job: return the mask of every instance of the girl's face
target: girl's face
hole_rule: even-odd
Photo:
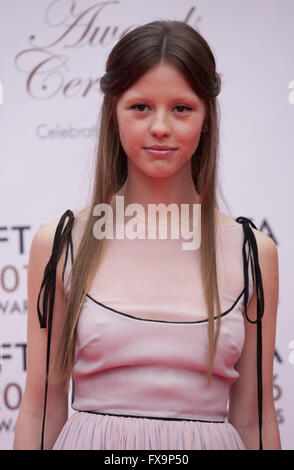
[[[172,176],[185,166],[187,170],[191,172],[190,160],[198,145],[205,116],[205,103],[195,92],[180,71],[172,65],[166,63],[162,63],[153,67],[122,94],[118,101],[116,109],[121,144],[128,158],[128,173],[132,170],[138,170],[152,177],[165,177]]]

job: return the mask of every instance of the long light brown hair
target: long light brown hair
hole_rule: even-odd
[[[100,81],[101,90],[104,95],[101,109],[96,163],[92,196],[84,231],[74,261],[71,273],[71,288],[65,312],[65,320],[56,357],[56,377],[69,380],[73,368],[77,325],[85,295],[90,287],[100,263],[103,250],[104,240],[98,240],[93,235],[93,210],[96,205],[102,203],[111,204],[112,197],[123,185],[127,178],[127,158],[121,145],[118,132],[116,112],[116,104],[121,95],[152,67],[163,61],[176,67],[186,78],[197,94],[204,100],[206,107],[205,125],[207,132],[202,132],[198,146],[191,159],[192,178],[201,201],[201,264],[204,293],[208,314],[208,384],[210,384],[216,347],[220,329],[220,317],[221,313],[217,279],[215,243],[215,210],[218,206],[216,192],[219,184],[218,177],[219,123],[219,108],[217,99],[221,85],[220,77],[216,70],[214,55],[206,41],[195,29],[180,21],[156,21],[139,27],[122,37],[109,54],[106,65],[106,72]],[[215,300],[217,318],[215,326],[214,315],[215,311]]]

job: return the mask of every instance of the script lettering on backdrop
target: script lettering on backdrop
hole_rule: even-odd
[[[26,89],[30,97],[40,100],[49,99],[59,94],[67,98],[79,96],[84,98],[91,92],[98,93],[99,87],[99,77],[92,78],[77,76],[69,79],[68,75],[70,70],[69,63],[73,55],[72,50],[87,47],[107,47],[116,42],[129,31],[139,25],[132,25],[122,30],[116,25],[106,25],[102,19],[105,11],[120,4],[118,0],[112,0],[96,2],[84,9],[78,10],[78,1],[53,0],[45,10],[44,19],[45,25],[57,36],[46,42],[34,34],[28,37],[29,47],[21,51],[15,56],[14,63],[17,69],[21,72],[27,74]],[[194,26],[200,21],[201,17],[196,18],[196,21],[191,22],[195,14],[196,7],[191,7],[188,13],[183,21]],[[44,31],[43,25],[40,30]]]

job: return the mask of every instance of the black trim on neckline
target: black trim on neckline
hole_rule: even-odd
[[[163,320],[144,318],[138,317],[128,314],[124,313],[106,305],[98,301],[91,296],[91,295],[87,293],[86,296],[87,297],[95,303],[106,309],[116,313],[133,319],[136,320],[146,321],[160,323],[183,324],[189,324],[206,323],[210,320],[207,319],[195,321],[175,321]],[[222,317],[228,314],[236,305],[244,293],[245,289],[244,288],[238,297],[229,309],[224,312],[219,316],[215,316],[214,319],[215,321],[218,317]]]

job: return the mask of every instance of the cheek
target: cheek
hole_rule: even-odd
[[[201,133],[201,129],[196,128],[199,126],[192,126],[191,128],[187,129],[183,129],[181,130],[183,131],[178,133],[178,141],[179,141],[190,150],[191,149],[194,151],[197,147],[200,139]]]
[[[139,122],[135,122],[132,120],[125,119],[118,122],[119,128],[119,134],[121,143],[124,148],[126,147],[131,148],[138,146],[142,143],[143,129],[143,125]]]
[[[124,124],[119,127],[119,136],[122,147],[123,148],[125,153],[129,158],[133,158],[134,155],[136,155],[137,151],[136,135],[133,128],[128,126],[125,122]]]

